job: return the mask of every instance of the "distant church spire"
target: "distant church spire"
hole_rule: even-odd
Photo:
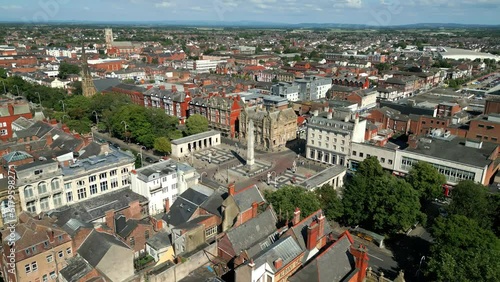
[[[85,45],[82,41],[82,54],[81,58],[82,62],[82,69],[81,73],[82,79],[82,88],[83,96],[88,97],[90,97],[96,94],[96,91],[94,83],[88,66],[87,57],[85,51]]]

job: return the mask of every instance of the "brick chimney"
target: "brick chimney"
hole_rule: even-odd
[[[319,236],[322,237],[324,235],[325,221],[325,217],[322,211],[321,213],[317,220],[319,226],[318,231]]]
[[[316,247],[318,238],[319,226],[317,222],[315,221],[313,221],[310,225],[307,230],[307,239],[306,237],[307,243],[307,249],[310,250],[314,249]]]
[[[276,269],[276,270],[280,269],[283,265],[283,260],[280,258],[277,259],[273,262],[274,266]]]
[[[114,232],[115,228],[115,220],[114,218],[115,212],[113,209],[108,211],[105,214],[105,222],[108,227]]]
[[[416,136],[414,135],[410,135],[408,139],[408,144],[410,148],[416,149],[418,145],[418,140]]]
[[[165,213],[168,213],[170,210],[170,204],[169,200],[170,201],[168,197],[164,200],[164,207]]]
[[[253,202],[252,205],[252,218],[253,218],[257,217],[258,209],[258,204],[257,202]]]
[[[295,209],[293,218],[292,223],[293,226],[297,225],[300,221],[300,214],[301,212],[299,208],[297,206],[296,209]]]
[[[46,144],[47,146],[51,146],[53,142],[52,134],[50,132],[46,134]]]
[[[229,195],[234,196],[235,194],[235,187],[234,183],[232,183],[228,185],[228,191]]]
[[[255,263],[254,263],[253,259],[250,259],[250,262],[248,264],[249,267],[254,268],[255,267]]]
[[[49,242],[52,243],[54,242],[54,231],[50,228],[48,228],[47,231],[47,235],[49,239]]]
[[[358,269],[360,273],[358,277],[357,282],[363,282],[366,276],[366,271],[368,267],[368,260],[369,260],[367,248],[362,245],[358,245],[360,246],[358,247],[351,246],[350,251],[353,256],[354,256],[356,269]]]

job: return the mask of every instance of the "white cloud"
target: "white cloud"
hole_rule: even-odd
[[[157,3],[156,2],[155,7],[160,8],[166,8],[174,6],[174,4],[168,1],[163,1],[159,3]]]
[[[87,11],[91,9],[88,7],[83,7],[83,10],[87,10]]]
[[[14,10],[21,9],[24,7],[17,5],[2,5],[4,6],[0,6],[0,9],[9,10]]]
[[[353,8],[357,9],[362,8],[363,5],[362,0],[337,0],[333,1],[335,2],[333,6],[335,7],[333,8]]]

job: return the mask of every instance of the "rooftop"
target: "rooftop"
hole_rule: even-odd
[[[204,138],[213,137],[221,134],[220,133],[219,131],[211,130],[209,131],[200,133],[185,137],[174,140],[171,141],[172,144],[178,145],[190,142],[193,142]]]
[[[69,176],[81,175],[94,170],[102,170],[109,167],[116,167],[120,165],[120,164],[133,163],[135,159],[131,154],[120,150],[114,150],[110,148],[111,152],[105,155],[93,156],[79,161],[73,164],[68,167],[62,167],[62,171],[64,176],[68,177]]]
[[[337,165],[333,165],[307,179],[301,183],[299,185],[307,189],[312,190],[313,190],[318,187],[322,184],[331,179],[347,171],[347,167]]]

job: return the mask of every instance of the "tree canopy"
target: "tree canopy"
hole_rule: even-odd
[[[425,162],[419,162],[415,164],[409,172],[407,179],[408,183],[419,193],[419,197],[423,200],[431,200],[436,198],[442,195],[442,185],[446,183],[446,179],[444,175],[440,173],[437,169],[430,164]]]
[[[431,231],[435,242],[431,249],[431,254],[427,269],[427,275],[430,281],[500,281],[500,241],[491,231],[481,228],[476,221],[461,215],[451,215],[449,218],[441,217],[436,220]]]
[[[160,138],[156,138],[154,142],[154,149],[159,152],[165,154],[167,154],[171,152],[171,144],[170,140],[166,137],[158,137]]]
[[[342,202],[344,209],[344,213],[343,220],[347,223],[353,225],[361,225],[370,230],[390,233],[394,233],[408,228],[416,222],[424,220],[424,216],[420,211],[420,203],[417,192],[403,179],[401,179],[384,172],[378,160],[374,157],[370,157],[361,162],[352,180],[347,183],[344,188]]]
[[[343,215],[343,209],[342,204],[338,195],[335,189],[330,185],[325,184],[314,191],[328,220],[335,220],[339,218]]]
[[[448,208],[448,213],[456,215],[461,215],[476,221],[482,228],[491,228],[492,224],[490,215],[493,210],[490,206],[489,196],[487,192],[487,188],[484,186],[471,181],[462,181],[452,190],[452,201]]]
[[[320,202],[314,193],[308,191],[303,188],[295,186],[282,186],[279,190],[272,192],[266,191],[265,197],[273,206],[274,210],[281,214],[281,217],[287,219],[291,219],[296,207],[300,208],[302,217],[305,217],[310,215],[321,208]]]
[[[81,70],[81,69],[78,65],[66,63],[67,62],[62,62],[59,67],[59,78],[63,79],[67,79],[67,77],[71,74],[79,74]]]
[[[207,131],[208,129],[208,120],[204,116],[197,114],[196,114],[189,116],[189,117],[186,121],[186,131],[187,135],[191,135]]]

